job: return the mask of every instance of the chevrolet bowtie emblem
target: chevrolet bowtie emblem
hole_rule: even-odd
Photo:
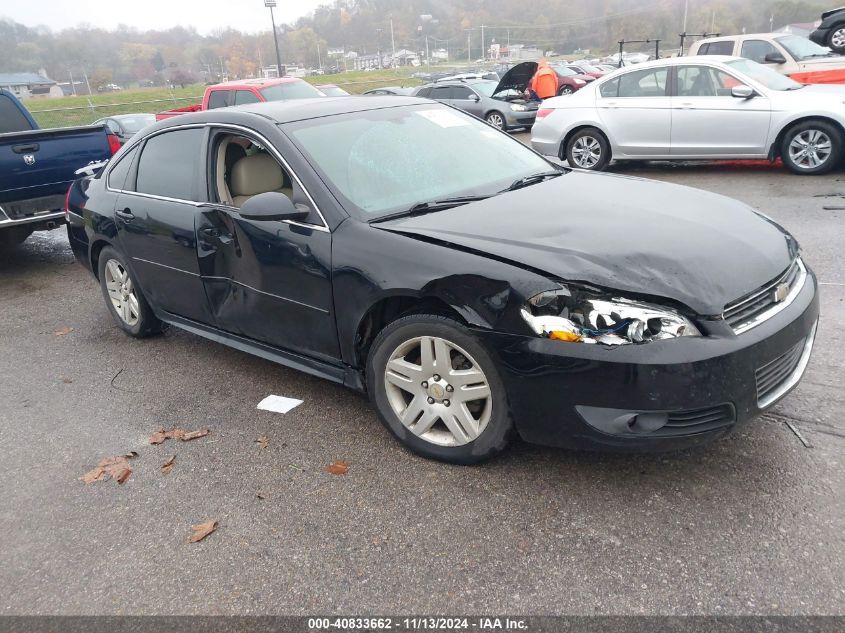
[[[773,298],[776,303],[783,302],[787,297],[789,295],[790,289],[789,285],[785,284],[779,284],[774,291]]]

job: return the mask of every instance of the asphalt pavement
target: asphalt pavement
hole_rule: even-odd
[[[657,164],[614,171],[703,188],[736,197],[772,216],[795,233],[822,284],[822,318],[814,355],[802,385],[764,417],[708,448],[668,455],[626,456],[568,452],[517,443],[499,459],[479,467],[452,467],[408,454],[387,434],[363,396],[174,329],[140,342],[124,336],[110,319],[95,279],[74,261],[63,233],[36,234],[21,247],[0,257],[0,614],[311,614],[315,613],[518,614],[845,614],[845,446],[843,350],[845,346],[845,169],[824,177],[799,177],[769,167],[671,166]],[[128,482],[78,480],[102,458],[137,451]],[[211,429],[205,438],[149,444],[155,430],[175,426],[186,430]],[[287,415],[256,410],[257,403],[272,393],[304,401]],[[191,525],[217,519],[218,529],[200,543],[189,543]],[[345,476],[322,470],[337,459],[349,463]],[[171,472],[163,475],[159,468],[175,454]]]

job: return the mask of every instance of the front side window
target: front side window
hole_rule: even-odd
[[[241,105],[255,103],[260,102],[260,100],[253,92],[246,90],[238,90],[235,94],[235,98],[234,105]]]
[[[618,96],[627,98],[650,97],[661,97],[666,95],[666,90],[668,71],[664,66],[663,68],[651,68],[628,73],[620,76],[619,91]]]
[[[770,54],[781,55],[781,53],[769,42],[762,40],[746,40],[742,45],[740,56],[751,60],[761,64],[767,63],[765,57]]]
[[[194,200],[197,196],[197,189],[200,167],[201,152],[205,131],[201,128],[194,128],[162,133],[150,138],[143,147],[138,168],[136,192],[183,200]]]
[[[467,100],[471,99],[474,94],[469,88],[461,86],[456,86],[452,88],[451,98],[459,100]]]
[[[493,129],[482,121],[448,108],[429,104],[410,107],[389,108],[308,120],[282,126],[337,196],[351,212],[368,219],[407,209],[416,203],[466,195],[493,195],[523,177],[552,170],[552,165],[519,142]]]
[[[678,69],[678,96],[685,97],[705,97],[730,96],[734,87],[741,85],[740,81],[728,74],[714,68],[702,66],[685,66]]]

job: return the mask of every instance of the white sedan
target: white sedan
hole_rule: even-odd
[[[798,174],[820,174],[830,171],[840,162],[845,134],[845,85],[802,85],[766,67],[744,58],[707,56],[656,60],[614,72],[570,96],[552,98],[543,102],[532,131],[532,146],[541,153],[566,159],[573,168],[603,170],[611,160],[653,160],[774,159],[780,156],[788,168]]]

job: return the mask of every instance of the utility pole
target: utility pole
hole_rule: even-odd
[[[73,77],[72,70],[68,69],[69,74],[70,78],[70,82],[73,96],[77,96],[75,85]]]
[[[485,37],[484,33],[485,25],[481,24],[481,51],[482,53],[481,58],[485,60],[486,60]]]
[[[685,0],[684,16],[683,21],[683,32],[686,32],[687,30],[688,11],[689,5],[689,0]]]
[[[467,45],[467,57],[468,63],[471,63],[471,29],[466,29],[467,33],[468,33],[467,38],[468,36]]]
[[[276,53],[278,78],[283,77],[279,44],[277,34],[273,9],[277,6],[276,0],[264,0],[265,7],[270,9],[272,27],[273,31],[273,37]]]
[[[88,78],[87,73],[84,69],[83,71],[83,75],[89,95],[92,95],[90,83]]]
[[[321,71],[322,70],[322,66],[321,53],[319,39],[317,42],[318,63],[318,67]]]
[[[396,61],[395,57],[396,55],[394,34],[393,19],[390,19],[391,37],[392,56],[391,63],[391,67],[395,66]]]

